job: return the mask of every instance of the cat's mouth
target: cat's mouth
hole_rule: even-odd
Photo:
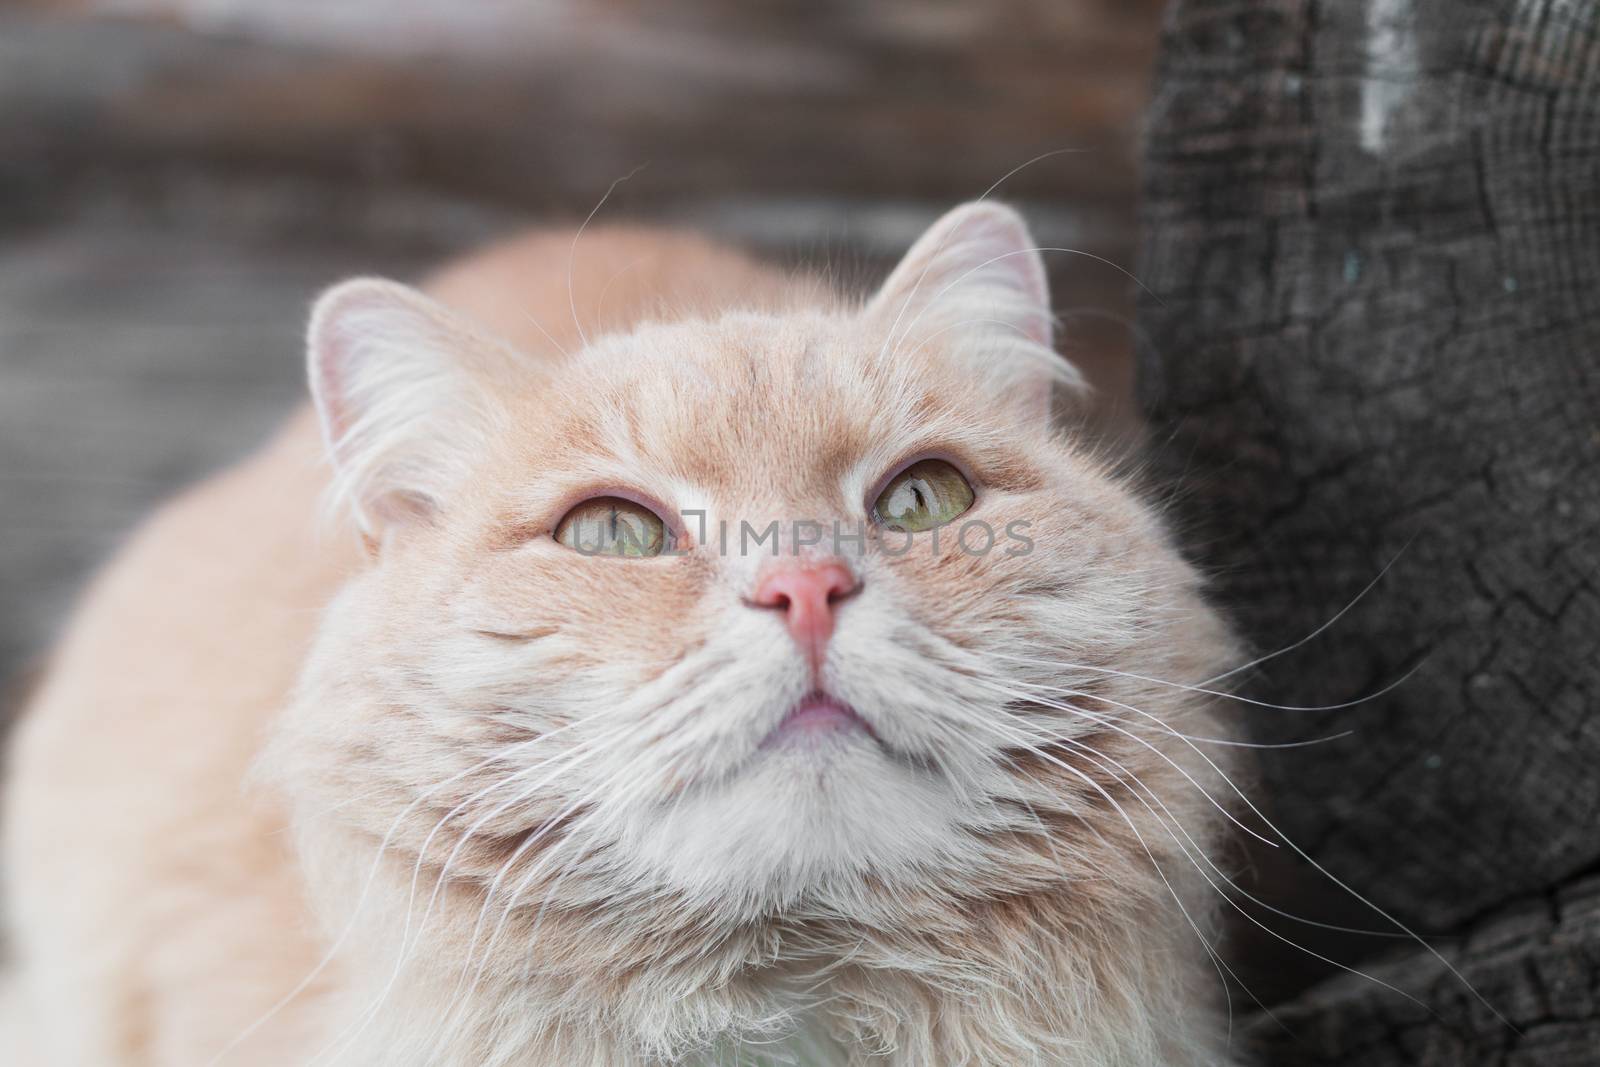
[[[762,748],[791,743],[811,744],[855,734],[862,735],[876,741],[881,741],[872,726],[847,704],[819,691],[809,694],[795,705],[761,743]]]

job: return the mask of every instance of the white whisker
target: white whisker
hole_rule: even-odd
[[[1426,1009],[1427,1005],[1413,995],[1377,977],[1332,959],[1296,942],[1267,926],[1246,911],[1207,874],[1189,851],[1189,845],[1235,890],[1242,892],[1208,857],[1157,794],[1119,762],[1084,743],[1070,740],[1065,742],[1083,753],[1098,766],[1126,785],[1128,781],[1117,770],[1127,774],[1138,787],[1131,793],[1166,830],[1184,856],[1220,898],[1247,920],[1276,939],[1307,955],[1385,988]],[[1312,925],[1334,930],[1341,928],[1302,919],[1285,912],[1277,912],[1286,917]],[[1155,801],[1165,815],[1158,814],[1144,798],[1139,789]],[[1189,841],[1188,847],[1178,836],[1179,832]]]
[[[1084,709],[1021,692],[1009,690],[997,684],[984,682],[993,688],[1016,699],[1028,700],[1076,715],[1112,729],[1152,752],[1175,770],[1200,792],[1212,806],[1237,827],[1268,846],[1276,848],[1278,844],[1241,822],[1182,766],[1147,740],[1118,725],[1108,717],[1097,715]],[[1242,792],[1216,763],[1190,742],[1184,742],[1231,788],[1242,796]],[[1095,698],[1145,716],[1140,710],[1101,697]]]
[[[570,308],[575,328],[584,347],[589,343],[578,316],[573,285],[573,274],[576,249],[583,234],[589,224],[601,209],[618,186],[629,180],[647,166],[641,163],[626,174],[613,181],[574,234],[569,251],[567,270],[567,288]]]
[[[1032,749],[1036,754],[1083,781],[1115,810],[1132,833],[1185,920],[1195,935],[1221,979],[1223,993],[1229,1004],[1229,1030],[1231,1043],[1232,1012],[1231,1001],[1227,983],[1230,978],[1248,993],[1249,989],[1227,965],[1213,948],[1156,859],[1153,851],[1132,819],[1117,801],[1098,782],[1082,771],[1042,751]],[[1014,733],[1001,726],[975,719],[977,724],[1014,743],[1020,738],[1025,744],[1027,736]]]
[[[1080,664],[1029,659],[996,652],[990,652],[996,658],[1061,669],[1078,670],[1135,680],[1278,711],[1317,713],[1344,710],[1382,697],[1405,683],[1424,665],[1419,661],[1399,677],[1376,691],[1348,701],[1322,706],[1281,705],[1249,698],[1222,690],[1173,682],[1132,672]]]
[[[457,806],[435,825],[418,853],[411,882],[411,893],[406,910],[407,917],[394,967],[386,983],[355,1023],[312,1058],[313,1063],[341,1044],[346,1051],[372,1021],[393,989],[415,944],[419,944],[426,924],[449,877],[450,868],[478,829],[553,780],[601,751],[600,743],[624,731],[620,730],[562,754],[521,769],[514,774],[493,783]],[[562,761],[555,772],[543,778],[517,796],[481,816],[461,835],[439,871],[414,940],[410,936],[410,922],[421,865],[435,835],[453,815],[471,801],[478,799],[550,764]],[[339,1059],[340,1052],[330,1063]]]
[[[1302,647],[1332,627],[1351,610],[1374,588],[1379,584],[1415,540],[1414,534],[1382,568],[1376,576],[1343,607],[1330,618],[1311,632],[1300,639],[1271,653],[1259,657],[1201,682],[1201,686],[1212,686],[1221,681]]]
[[[1335,876],[1296,843],[1265,815],[1243,790],[1224,775],[1223,779],[1246,806],[1282,843],[1334,884],[1393,926],[1405,937],[1420,946],[1440,963],[1487,1009],[1508,1026],[1512,1025],[1477,990],[1436,948],[1401,921]],[[1091,699],[1100,700],[1142,715],[1147,713],[1104,697],[1090,695]],[[1201,758],[1222,774],[1204,753],[1194,749]],[[1258,839],[1267,840],[1257,833],[1250,831]]]

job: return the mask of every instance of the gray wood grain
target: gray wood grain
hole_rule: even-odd
[[[707,0],[678,5],[611,0],[575,17],[510,34],[515,45],[496,55],[386,57],[190,33],[155,24],[73,21],[0,14],[0,188],[13,204],[58,198],[61,183],[159,182],[179,170],[315,176],[329,184],[330,205],[357,212],[372,193],[417,189],[539,213],[585,211],[612,181],[647,163],[647,178],[629,185],[629,203],[638,209],[698,202],[711,211],[740,198],[943,202],[976,196],[1009,170],[1042,152],[1069,149],[1078,157],[1022,172],[1007,184],[1007,196],[1069,202],[1087,224],[1131,218],[1137,111],[1145,97],[1156,0],[1075,0],[1071,4],[1013,0],[935,10],[918,0],[862,4],[841,0],[786,6]]]
[[[1516,900],[1558,900],[1600,863],[1600,434],[1600,4],[1458,0],[1349,4],[1296,0],[1182,0],[1171,13],[1147,146],[1144,277],[1156,294],[1141,310],[1153,341],[1140,383],[1194,554],[1214,572],[1219,596],[1261,651],[1278,649],[1325,624],[1391,563],[1383,580],[1325,635],[1255,671],[1244,687],[1255,698],[1301,707],[1347,703],[1407,678],[1386,696],[1330,712],[1248,712],[1262,741],[1287,741],[1353,729],[1351,737],[1312,748],[1262,754],[1262,776],[1283,828],[1338,876],[1425,933],[1481,939],[1502,928],[1494,913]],[[1394,966],[1438,1017],[1406,1015],[1394,993],[1343,982],[1285,1007],[1294,1037],[1263,1027],[1273,1063],[1595,1063],[1600,1046],[1595,924],[1556,918],[1558,929],[1528,930],[1473,966],[1491,1000],[1528,1025],[1523,1037],[1470,1011],[1460,982],[1433,977],[1419,949]],[[1322,919],[1382,923],[1305,864],[1264,858],[1275,900]],[[1538,1008],[1540,968],[1553,939],[1570,939],[1575,991],[1547,1013]],[[1343,961],[1371,958],[1388,943],[1275,925]],[[1255,967],[1269,998],[1293,991],[1282,955]]]
[[[1460,972],[1460,979],[1440,960],[1417,952],[1371,966],[1367,977],[1349,976],[1329,981],[1291,1003],[1275,1008],[1276,1022],[1261,1025],[1258,1040],[1268,1063],[1368,1067],[1412,1067],[1419,1064],[1448,1064],[1452,1067],[1551,1067],[1594,1064],[1597,1056],[1596,1021],[1600,1010],[1600,878],[1590,876],[1572,880],[1548,892],[1514,900],[1474,923],[1471,936],[1445,948],[1450,965]],[[1413,993],[1420,1002],[1412,1002],[1378,985],[1373,978]],[[1494,1011],[1468,993],[1462,978],[1483,995]]]
[[[39,658],[86,574],[161,497],[240,456],[265,436],[303,392],[299,335],[307,303],[318,287],[354,268],[408,271],[414,264],[396,253],[363,255],[359,249],[151,226],[86,222],[9,235],[0,245],[0,543],[0,671],[12,672]]]

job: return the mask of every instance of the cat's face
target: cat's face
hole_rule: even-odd
[[[1172,643],[1203,609],[1153,517],[1048,422],[1049,389],[1072,376],[1051,354],[1043,272],[1015,215],[975,206],[946,216],[867,305],[655,325],[596,341],[556,369],[537,371],[398,288],[357,282],[327,298],[313,326],[313,373],[345,501],[356,508],[375,546],[375,565],[352,584],[331,612],[317,668],[362,707],[336,732],[350,788],[380,792],[369,827],[508,897],[573,872],[575,883],[649,892],[665,887],[751,915],[930,876],[981,878],[1044,811],[1067,814],[1099,803],[1087,777],[1022,754],[1046,737],[1107,736],[1104,723],[1050,703],[1107,694],[1118,672],[1173,672]]]

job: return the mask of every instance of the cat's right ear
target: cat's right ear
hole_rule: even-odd
[[[333,503],[352,515],[361,534],[373,545],[390,524],[432,520],[482,449],[498,410],[492,396],[471,366],[498,344],[483,338],[432,299],[404,285],[379,279],[357,278],[332,287],[318,299],[311,314],[307,345],[309,387],[333,471]]]

